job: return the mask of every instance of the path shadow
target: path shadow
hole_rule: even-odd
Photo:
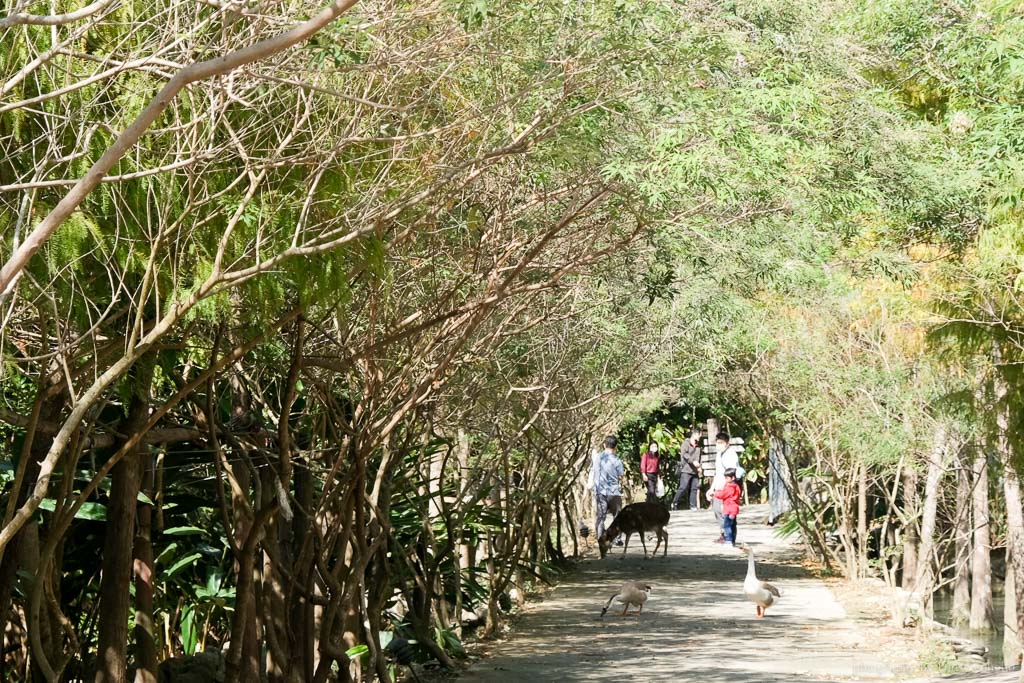
[[[888,668],[868,653],[859,652],[856,630],[826,586],[797,563],[800,554],[790,541],[778,538],[770,528],[750,523],[741,533],[755,550],[758,577],[775,582],[784,594],[763,620],[755,617],[755,607],[741,594],[748,561],[739,549],[713,544],[714,523],[709,515],[696,512],[672,516],[668,557],[644,559],[638,543],[620,560],[617,548],[607,558],[586,560],[543,600],[532,604],[510,640],[495,646],[495,657],[478,662],[464,677],[471,681],[567,681],[642,680],[729,681],[800,681],[891,678]],[[601,608],[627,579],[651,584],[651,595],[641,615],[600,617]]]

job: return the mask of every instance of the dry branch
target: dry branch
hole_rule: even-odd
[[[117,161],[127,153],[183,88],[192,83],[215,76],[226,74],[246,64],[272,56],[308,39],[356,4],[359,0],[336,0],[310,19],[285,32],[217,58],[192,64],[177,72],[132,123],[128,126],[76,184],[25,239],[0,270],[0,302],[9,296],[18,276],[32,257],[96,186],[100,183]]]

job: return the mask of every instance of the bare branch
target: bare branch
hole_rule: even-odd
[[[0,29],[18,25],[30,25],[53,26],[63,25],[79,21],[102,11],[120,1],[118,0],[97,0],[92,3],[72,12],[54,15],[35,15],[24,13],[15,13],[0,20]]]
[[[98,184],[119,159],[124,156],[182,89],[193,82],[228,73],[246,64],[272,56],[308,39],[356,4],[359,0],[335,0],[312,18],[285,32],[217,58],[193,64],[179,71],[150,102],[134,121],[128,126],[83,177],[25,239],[0,270],[0,302],[9,296],[17,276],[25,267],[31,258]]]

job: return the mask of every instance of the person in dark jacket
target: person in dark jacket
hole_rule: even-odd
[[[684,509],[679,506],[688,497],[688,509],[698,509],[699,486],[701,474],[701,430],[697,428],[692,428],[689,438],[680,449],[680,460],[677,464],[677,471],[679,475],[679,485],[672,502],[672,509]]]
[[[657,443],[653,441],[649,445],[647,451],[641,456],[641,475],[646,487],[646,502],[658,502],[657,487],[659,472],[659,447]]]

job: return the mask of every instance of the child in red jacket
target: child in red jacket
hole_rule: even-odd
[[[715,498],[722,500],[723,530],[725,537],[725,542],[736,546],[737,526],[737,518],[741,493],[740,488],[736,482],[736,470],[731,468],[724,472],[726,482],[724,486],[714,494]]]

